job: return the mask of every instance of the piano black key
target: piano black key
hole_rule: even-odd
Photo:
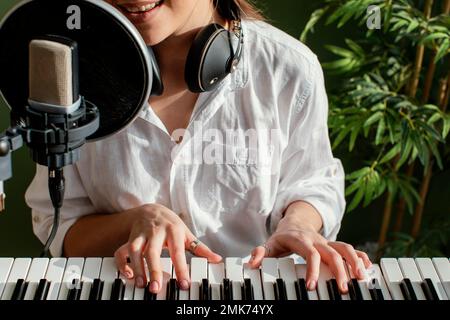
[[[79,279],[73,279],[71,289],[69,289],[66,300],[72,301],[79,300],[79,298],[81,294],[81,283]]]
[[[287,294],[285,284],[283,279],[278,278],[274,284],[275,299],[281,301],[286,301],[287,299]]]
[[[222,299],[226,301],[231,301],[233,300],[233,296],[232,292],[231,283],[229,279],[227,278],[226,277],[223,281],[222,291],[223,291],[222,295]]]
[[[94,279],[89,296],[89,300],[96,301],[97,301],[101,300],[104,282],[99,279]]]
[[[200,286],[200,300],[205,301],[211,300],[210,299],[209,281],[208,279],[202,279],[202,282]]]
[[[254,300],[253,287],[250,279],[249,278],[245,278],[244,280],[243,291],[243,295],[242,293],[243,300],[249,301],[253,301]]]
[[[150,284],[149,282],[145,288],[144,295],[144,300],[147,301],[152,301],[157,300],[157,294],[150,292],[149,289]]]
[[[306,285],[306,280],[303,278],[299,278],[295,283],[295,287],[297,298],[297,300],[301,300],[299,301],[305,300],[309,300],[308,291]]]
[[[113,284],[112,287],[110,300],[123,300],[123,296],[125,291],[125,285],[122,279],[116,278],[118,279],[115,279]]]
[[[167,290],[166,299],[170,301],[174,301],[178,299],[177,296],[178,292],[178,288],[177,283],[175,278],[170,278],[167,285]]]
[[[335,280],[334,278],[329,280],[325,283],[327,283],[327,287],[330,298],[330,300],[339,301],[343,300],[342,299],[337,283],[336,278]]]
[[[359,284],[357,279],[354,278],[350,280],[348,284],[349,292],[351,299],[351,300],[360,301],[364,300],[362,294]]]
[[[424,292],[426,299],[431,301],[435,301],[440,300],[434,285],[431,279],[427,278],[421,283],[421,286]]]
[[[416,301],[417,299],[417,297],[415,293],[411,282],[410,279],[406,278],[404,278],[400,283],[400,288],[402,292],[404,299],[410,301]]]
[[[11,298],[11,300],[23,300],[25,295],[28,284],[24,279],[19,279],[16,284],[13,292]]]
[[[370,287],[369,292],[371,296],[372,300],[377,301],[384,301],[384,297],[381,289],[377,288],[371,288]]]
[[[48,292],[49,292],[50,282],[45,279],[41,279],[39,282],[38,287],[35,293],[33,300],[39,301],[48,299],[47,298]]]

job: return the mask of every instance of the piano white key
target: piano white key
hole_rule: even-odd
[[[65,258],[51,258],[45,275],[45,279],[49,282],[49,289],[46,300],[57,300],[63,277],[67,259]]]
[[[164,257],[162,258],[161,259],[161,266],[163,273],[163,278],[160,290],[157,295],[157,300],[166,300],[167,291],[167,287],[169,280],[172,276],[173,267],[172,266],[172,262],[170,257]]]
[[[146,288],[140,288],[136,287],[134,290],[134,295],[133,300],[144,300],[144,297]]]
[[[242,258],[229,257],[225,259],[225,270],[226,276],[230,281],[232,286],[233,296],[233,300],[242,300],[242,293],[241,289],[243,284],[243,263]]]
[[[117,270],[114,258],[106,257],[108,258],[103,258],[101,270],[100,275],[100,279],[104,282],[101,300],[110,300],[111,296],[112,288],[114,281],[118,276],[118,270]]]
[[[296,264],[295,266],[296,270],[296,274],[298,279],[302,279],[302,278],[306,280],[306,275],[307,265],[305,264]],[[319,300],[318,294],[316,290],[316,289],[312,290],[308,290],[308,296],[309,300]]]
[[[100,278],[100,273],[102,262],[102,258],[86,258],[81,278],[82,288],[80,296],[80,300],[88,300],[92,286],[94,280]]]
[[[181,288],[180,288],[178,293],[179,295],[178,300],[189,300],[189,297],[190,289],[186,290],[181,290]],[[190,270],[190,264],[187,265],[188,273]],[[175,278],[178,279],[176,276],[175,272],[174,271]]]
[[[58,296],[58,300],[66,300],[70,289],[74,287],[73,281],[78,282],[80,281],[84,263],[84,258],[69,258],[66,264],[66,268],[64,272],[63,279],[59,292]]]
[[[33,300],[40,280],[44,278],[48,267],[49,259],[47,258],[34,258],[29,269],[26,280],[27,284],[27,288],[25,293],[24,300]]]
[[[396,258],[382,258],[380,262],[381,268],[387,285],[393,299],[396,300],[404,300],[404,298],[400,287],[400,283],[403,279],[403,275]]]
[[[144,300],[145,294],[145,290],[147,290],[147,288],[141,288],[135,287],[134,294],[134,300]],[[149,279],[149,272],[147,263],[144,258],[144,268],[146,276],[145,279]]]
[[[442,257],[436,257],[432,259],[432,260],[443,287],[446,293],[448,298],[450,299],[450,262],[448,258]]]
[[[362,296],[364,300],[372,300],[368,286],[368,283],[369,279],[363,262],[361,258],[358,258],[359,262],[359,268],[363,270],[365,274],[365,278],[361,280],[358,280],[358,284],[361,291]],[[348,275],[350,279],[357,279],[357,277],[349,263],[347,266]]]
[[[288,300],[296,300],[297,296],[295,288],[295,284],[297,280],[297,276],[296,273],[294,260],[291,258],[280,258],[278,261],[279,277],[284,280],[286,289],[287,297]]]
[[[421,287],[422,279],[413,258],[399,258],[398,263],[402,272],[404,277],[410,280],[415,294],[418,300],[426,300],[426,297]]]
[[[223,262],[215,264],[208,264],[208,279],[210,284],[222,284],[225,277],[225,266]]]
[[[123,300],[134,300],[134,297],[135,283],[134,279],[127,279],[126,277],[119,273],[119,278],[124,282],[125,286],[125,292],[124,290]]]
[[[16,258],[11,268],[11,270],[5,285],[1,299],[2,300],[10,300],[14,290],[16,284],[19,279],[26,279],[29,267],[31,263],[31,258]]]
[[[203,279],[207,279],[208,277],[207,272],[208,274],[208,263],[206,258],[192,257],[191,260],[191,279],[190,296],[190,300],[200,300],[200,285]]]
[[[327,287],[327,281],[333,278],[334,278],[331,272],[326,264],[322,263],[320,265],[319,277],[317,285],[317,290],[320,300],[330,300],[330,298]]]
[[[278,267],[278,260],[275,258],[264,258],[261,265],[261,276],[263,285],[264,297],[265,300],[275,300],[274,284],[279,276]]]
[[[416,258],[415,261],[420,273],[422,277],[422,279],[425,279],[430,278],[433,283],[435,287],[437,293],[440,300],[448,300],[448,298],[443,286],[438,275],[430,258]]]
[[[251,281],[253,289],[254,296],[254,300],[264,300],[264,295],[262,286],[261,275],[259,268],[257,269],[253,269],[248,266],[248,264],[244,264],[243,272],[244,278],[249,278]]]
[[[221,300],[221,285],[223,282],[224,277],[225,279],[225,267],[223,262],[215,264],[209,264],[208,267],[208,277],[209,283],[211,287],[211,300]]]
[[[8,278],[11,268],[13,264],[14,260],[13,258],[0,258],[0,297],[1,297]]]
[[[370,289],[373,284],[373,280],[376,280],[383,294],[384,300],[392,300],[390,293],[383,276],[380,266],[377,264],[372,264],[372,265],[367,271],[370,280],[368,285]]]

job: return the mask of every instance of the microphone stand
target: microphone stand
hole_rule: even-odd
[[[52,229],[41,256],[47,256],[51,243],[56,235],[59,223],[60,210],[63,205],[65,185],[63,166],[72,165],[80,159],[80,147],[85,144],[87,138],[98,130],[100,121],[99,110],[95,105],[80,96],[80,106],[74,111],[70,113],[56,113],[43,109],[26,106],[24,120],[11,112],[11,122],[12,126],[0,135],[0,212],[4,209],[5,194],[3,192],[3,182],[12,177],[11,153],[21,147],[24,142],[29,147],[33,161],[48,168],[48,183],[50,199],[54,208],[54,219]]]

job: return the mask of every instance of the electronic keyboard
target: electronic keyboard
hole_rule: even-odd
[[[366,280],[357,280],[354,275],[350,266],[346,265],[349,291],[345,294],[340,293],[335,279],[326,265],[322,263],[316,290],[308,291],[306,287],[306,265],[297,263],[291,258],[264,258],[260,269],[252,269],[240,258],[225,258],[222,263],[209,264],[205,258],[192,257],[189,264],[191,283],[189,290],[180,290],[177,285],[176,278],[170,258],[160,258],[163,269],[163,284],[159,294],[151,294],[148,289],[135,287],[133,280],[126,279],[118,272],[113,258],[0,258],[0,300],[204,300],[221,300],[225,301],[242,300],[401,300],[450,300],[450,263],[448,258],[384,258],[377,264],[366,270]]]

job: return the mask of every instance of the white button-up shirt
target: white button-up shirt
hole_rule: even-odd
[[[136,120],[124,130],[103,140],[86,144],[82,148],[82,156],[79,162],[64,169],[66,180],[66,193],[59,230],[51,248],[53,256],[61,255],[63,242],[67,230],[81,217],[94,213],[113,214],[149,203],[159,203],[178,213],[191,231],[214,251],[224,256],[247,256],[254,247],[265,242],[276,227],[286,208],[294,201],[302,200],[314,206],[321,215],[323,222],[322,234],[329,239],[334,239],[338,233],[345,206],[344,193],[344,174],[341,162],[332,156],[327,125],[328,104],[322,70],[317,58],[305,45],[267,23],[243,21],[244,45],[243,57],[236,71],[229,76],[212,92],[200,94],[182,142],[170,135],[162,122],[148,105]],[[48,239],[53,220],[53,210],[49,199],[47,183],[47,168],[38,165],[36,175],[26,193],[27,204],[32,208],[34,232],[43,243]]]

